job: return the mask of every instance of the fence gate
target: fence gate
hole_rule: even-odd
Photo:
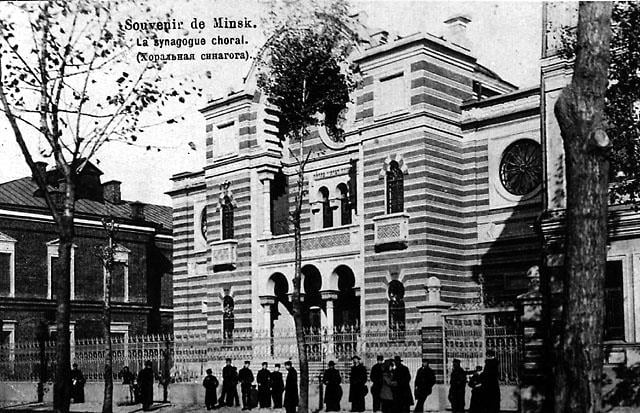
[[[448,312],[443,314],[444,320],[443,337],[445,382],[448,384],[453,359],[460,359],[462,368],[469,372],[475,370],[476,366],[484,366],[487,354],[494,354],[499,362],[499,378],[500,384],[517,385],[523,344],[519,313],[513,309],[481,309],[477,310]]]

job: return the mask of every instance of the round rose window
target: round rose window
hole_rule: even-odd
[[[542,178],[542,161],[540,144],[532,140],[524,139],[515,142],[508,146],[504,152],[502,158],[500,165],[500,179],[505,189],[510,193],[518,196],[525,195],[533,191],[541,184]]]

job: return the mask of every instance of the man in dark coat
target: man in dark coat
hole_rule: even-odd
[[[130,371],[128,366],[124,366],[118,374],[118,378],[122,379],[122,385],[128,385],[131,402],[133,404],[135,400],[135,375]]]
[[[465,407],[465,389],[467,381],[467,376],[465,370],[461,368],[461,361],[458,359],[453,359],[453,366],[450,379],[450,387],[448,397],[451,405],[452,413],[464,413]]]
[[[323,382],[326,386],[325,391],[325,412],[336,411],[341,411],[340,402],[343,394],[341,386],[342,379],[339,371],[335,369],[335,361],[328,361],[328,370],[325,370],[323,377]]]
[[[353,364],[350,373],[350,379],[349,400],[352,405],[351,412],[361,412],[365,411],[365,397],[367,393],[366,380],[367,382],[367,371],[365,366],[361,364],[361,359],[357,355],[352,357]]]
[[[373,402],[373,411],[375,412],[380,411],[381,402],[380,397],[380,391],[382,387],[383,379],[383,371],[384,357],[381,355],[377,355],[377,363],[371,368],[370,379],[372,383],[371,387],[371,391]]]
[[[221,395],[219,399],[219,406],[233,406],[235,400],[237,408],[239,405],[237,390],[237,386],[238,380],[236,368],[231,364],[232,360],[228,357],[225,361],[226,365],[223,367],[222,374],[223,382]]]
[[[482,367],[477,365],[476,370],[469,380],[468,385],[471,389],[471,396],[469,409],[469,413],[482,413],[485,407],[484,404],[482,392],[481,377]]]
[[[271,392],[271,396],[273,400],[273,408],[275,409],[282,408],[282,396],[284,389],[284,384],[282,374],[279,370],[280,370],[280,364],[274,364],[274,370],[271,374],[270,382]]]
[[[268,363],[263,361],[261,370],[257,374],[256,379],[258,387],[258,392],[259,408],[267,408],[271,406],[271,396],[270,392],[271,384],[271,373],[268,369]]]
[[[498,360],[492,356],[485,361],[485,367],[480,376],[480,382],[482,390],[482,399],[484,407],[486,413],[499,413],[500,409],[500,398],[501,400],[499,381]]]
[[[140,371],[137,377],[140,394],[140,401],[141,401],[143,410],[148,411],[151,407],[153,403],[153,397],[154,373],[152,367],[152,362],[148,359],[144,364],[144,368]]]
[[[408,367],[402,364],[402,360],[400,356],[395,356],[394,360],[395,366],[395,380],[397,383],[396,392],[394,395],[394,400],[399,411],[399,413],[406,413],[410,412],[410,406],[413,405],[413,398],[410,385],[411,377]]]
[[[249,367],[250,365],[250,361],[244,361],[244,367],[238,372],[238,379],[240,382],[242,397],[242,402],[243,406],[242,410],[251,410],[250,399],[249,401],[250,396],[251,386],[254,381],[254,376]]]
[[[435,384],[436,380],[434,371],[431,369],[427,360],[423,360],[423,364],[418,370],[416,374],[414,386],[414,394],[416,399],[416,403],[414,411],[415,413],[419,413],[423,412],[424,404],[428,396],[432,393],[432,389]]]
[[[73,403],[84,403],[85,399],[84,394],[84,385],[86,381],[84,376],[82,372],[78,367],[78,365],[74,362],[70,377],[71,379],[71,385],[70,398],[73,399]]]
[[[217,397],[216,390],[219,384],[217,379],[212,373],[211,368],[206,370],[207,375],[203,381],[203,385],[206,389],[205,394],[205,404],[208,411],[215,408]]]
[[[292,366],[291,361],[285,361],[285,367],[287,370],[287,375],[286,379],[285,390],[284,405],[286,413],[296,413],[298,402],[299,404],[298,394],[297,371]]]

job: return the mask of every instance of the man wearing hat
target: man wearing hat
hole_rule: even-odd
[[[382,387],[383,379],[383,371],[384,357],[381,355],[377,355],[377,363],[371,368],[370,379],[372,383],[371,387],[371,391],[373,402],[373,411],[375,412],[380,411],[381,404],[380,397],[380,391]]]
[[[398,355],[394,357],[395,369],[395,379],[397,383],[396,392],[394,396],[394,401],[397,401],[396,405],[401,413],[410,413],[410,406],[413,405],[413,398],[410,384],[411,376],[408,367],[402,364],[402,358]]]
[[[235,401],[236,408],[239,404],[237,390],[238,376],[236,368],[232,364],[231,358],[226,358],[225,365],[222,370],[222,374],[223,382],[221,395],[219,399],[219,406],[233,406]]]
[[[325,398],[326,412],[335,411],[341,411],[340,402],[343,394],[341,386],[341,376],[338,370],[335,369],[335,361],[328,361],[328,370],[325,370],[323,377],[323,382],[326,386],[325,391]]]
[[[140,397],[143,409],[145,411],[149,410],[153,403],[153,396],[154,374],[152,367],[152,362],[148,359],[144,364],[144,368],[139,372],[137,380],[140,391]]]
[[[203,379],[203,385],[205,388],[205,403],[207,410],[215,409],[217,395],[216,394],[216,390],[219,384],[217,379],[212,373],[212,369],[206,369],[207,376]]]
[[[298,393],[297,372],[289,359],[284,364],[287,371],[285,390],[284,405],[286,413],[296,413],[297,407],[299,402]]]
[[[250,365],[250,361],[244,361],[244,367],[238,372],[238,378],[240,382],[241,387],[243,410],[251,410],[250,399],[249,401],[250,396],[251,386],[254,381],[254,376],[249,367]]]
[[[450,387],[448,397],[451,405],[452,413],[464,413],[465,409],[465,389],[467,381],[467,376],[465,370],[461,366],[461,361],[458,359],[454,359],[452,363],[453,363],[450,380]]]
[[[259,408],[267,408],[271,406],[270,400],[271,398],[270,390],[271,384],[271,373],[268,369],[268,363],[263,361],[261,370],[257,374],[256,379],[258,387],[258,392]]]
[[[352,365],[350,373],[350,379],[349,400],[352,405],[351,412],[363,412],[365,409],[365,397],[368,390],[366,386],[367,376],[367,371],[365,366],[361,364],[361,360],[359,356],[355,355],[352,358]]]
[[[271,396],[273,401],[273,408],[277,409],[282,408],[282,397],[284,390],[284,384],[281,371],[280,373],[280,364],[276,363],[274,366],[274,371],[271,372],[270,383],[271,392]]]
[[[416,403],[414,413],[419,413],[423,412],[424,403],[429,395],[432,393],[432,389],[436,381],[435,372],[431,369],[427,360],[423,360],[421,366],[416,373],[414,388],[414,392]]]

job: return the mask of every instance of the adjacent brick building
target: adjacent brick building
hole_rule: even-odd
[[[117,236],[116,266],[113,273],[112,332],[120,336],[172,332],[172,280],[171,254],[172,248],[171,207],[121,200],[119,181],[100,182],[101,171],[89,163],[82,170],[78,192],[81,199],[76,202],[75,237],[72,260],[71,309],[71,332],[74,339],[99,337],[103,334],[101,316],[104,288],[104,269],[94,249],[107,242],[101,219],[113,216],[120,226]],[[55,335],[55,286],[58,251],[56,228],[34,180],[30,176],[0,184],[0,315],[4,342],[35,340],[37,327],[43,323],[48,326],[51,336]],[[48,170],[47,178],[53,190],[57,186],[56,170]],[[43,162],[38,167],[47,168]]]

